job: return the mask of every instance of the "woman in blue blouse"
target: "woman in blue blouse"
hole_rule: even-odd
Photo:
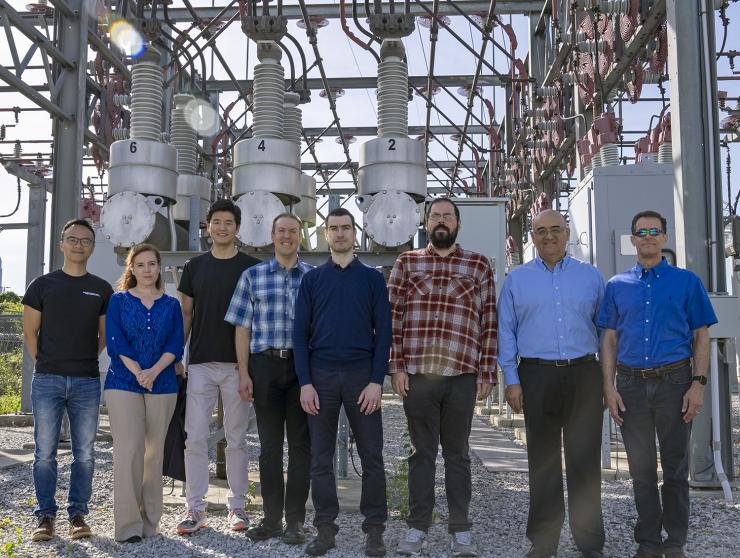
[[[123,542],[137,542],[157,534],[162,513],[162,471],[164,439],[175,407],[178,390],[175,369],[183,354],[183,324],[178,300],[164,293],[159,252],[153,245],[141,244],[129,250],[124,273],[116,285],[118,291],[111,297],[106,315],[106,329],[107,349],[112,361],[105,382],[105,396],[113,438],[114,460],[114,508],[115,540]]]

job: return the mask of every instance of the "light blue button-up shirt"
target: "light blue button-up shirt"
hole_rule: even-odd
[[[540,257],[514,269],[505,279],[498,303],[499,323],[499,362],[507,385],[520,383],[518,372],[518,358],[523,357],[559,360],[576,358],[598,352],[599,337],[595,322],[604,294],[604,281],[596,267],[566,255],[551,271]]]

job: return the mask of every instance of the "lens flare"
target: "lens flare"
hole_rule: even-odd
[[[124,52],[128,56],[135,58],[139,57],[145,51],[145,41],[136,29],[130,23],[122,19],[114,21],[110,26],[109,33],[111,42]]]
[[[186,104],[185,109],[185,115],[188,122],[193,129],[201,136],[206,137],[211,136],[218,132],[220,127],[220,122],[218,114],[208,102],[199,98],[195,98]]]

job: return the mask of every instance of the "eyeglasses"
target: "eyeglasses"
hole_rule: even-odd
[[[557,236],[561,234],[564,230],[563,228],[558,226],[548,228],[542,227],[537,229],[533,231],[533,234],[538,237],[543,238],[550,234],[553,236]]]
[[[94,240],[87,238],[79,238],[72,236],[68,236],[63,239],[67,244],[71,246],[75,246],[80,245],[85,248],[91,247],[94,243]]]
[[[452,222],[456,220],[456,215],[453,213],[446,213],[442,214],[438,213],[429,213],[428,220],[437,222],[440,221]]]
[[[661,229],[655,228],[645,229],[647,228],[642,228],[633,232],[633,235],[639,237],[643,238],[649,236],[656,237],[664,233]]]

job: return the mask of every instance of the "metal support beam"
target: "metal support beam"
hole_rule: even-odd
[[[523,14],[533,12],[540,13],[544,0],[509,0],[496,2],[496,14]],[[323,17],[329,19],[339,19],[339,5],[332,3],[318,3],[309,5],[309,14],[313,17]],[[486,12],[491,2],[461,0],[455,3],[469,13]],[[186,8],[169,8],[168,12],[172,20],[176,22],[193,22],[193,17]],[[225,6],[197,7],[196,12],[204,19],[210,19],[218,15]],[[302,19],[302,14],[299,5],[283,5],[283,15],[289,19]],[[439,14],[453,16],[458,15],[452,6],[441,4],[439,10]],[[424,9],[418,5],[411,3],[411,13],[418,15],[426,15]],[[232,7],[221,16],[224,21],[232,17],[237,11],[239,7]],[[390,3],[382,3],[383,13],[390,13]],[[431,8],[431,1],[424,4]],[[276,13],[273,8],[271,13]]]
[[[722,292],[726,289],[722,248],[722,208],[714,23],[713,2],[705,0],[667,0],[669,82],[672,111],[672,140],[675,183],[674,190],[674,216],[676,236],[676,258],[679,266],[688,268],[697,274],[710,292]],[[719,485],[719,480],[714,467],[712,425],[712,406],[711,389],[705,391],[704,413],[692,422],[689,465],[691,482],[703,486]],[[721,416],[729,409],[729,394],[725,382],[720,381],[719,407]],[[729,435],[724,435],[722,441],[725,470],[731,474],[731,448],[726,445]]]
[[[26,37],[46,51],[53,60],[64,67],[70,69],[74,67],[76,58],[71,57],[60,50],[45,36],[26,20],[5,0],[0,0],[0,20],[5,18]]]
[[[26,288],[33,279],[43,274],[44,270],[46,197],[47,189],[38,184],[29,184],[28,221],[26,255]],[[22,374],[21,412],[29,414],[32,410],[30,395],[34,364],[24,344],[24,350]],[[45,179],[40,179],[45,183]]]
[[[54,141],[53,166],[54,170],[52,198],[51,231],[51,270],[60,269],[63,262],[60,251],[53,249],[60,239],[60,229],[66,221],[79,217],[80,189],[82,182],[83,143],[87,127],[86,72],[88,45],[88,11],[83,0],[68,0],[68,7],[79,15],[74,19],[65,18],[59,11],[55,15],[56,37],[60,48],[66,57],[78,61],[59,91],[58,102],[62,110],[73,117],[69,120],[55,120],[53,129]],[[58,78],[63,69],[55,62],[54,67],[54,77]]]
[[[0,66],[0,79],[8,84],[16,93],[19,92],[27,98],[56,117],[63,120],[68,120],[71,118],[69,114],[36,91],[34,87],[28,85],[21,79],[16,76],[3,66]]]
[[[356,89],[377,89],[377,77],[358,77],[331,77],[331,88],[339,88],[347,90]],[[438,76],[434,75],[434,79],[441,85],[448,87],[458,87],[471,84],[474,76],[470,75],[450,75]],[[231,80],[207,80],[206,85],[207,91],[237,91],[236,87]],[[496,87],[504,85],[504,81],[495,76],[479,76],[478,85],[484,87]],[[409,88],[427,88],[427,76],[409,76]],[[324,86],[320,78],[309,78],[305,80],[307,88],[313,90],[322,90]],[[238,80],[239,86],[246,91],[251,91],[253,87],[253,79]],[[286,80],[288,86],[291,80]]]

